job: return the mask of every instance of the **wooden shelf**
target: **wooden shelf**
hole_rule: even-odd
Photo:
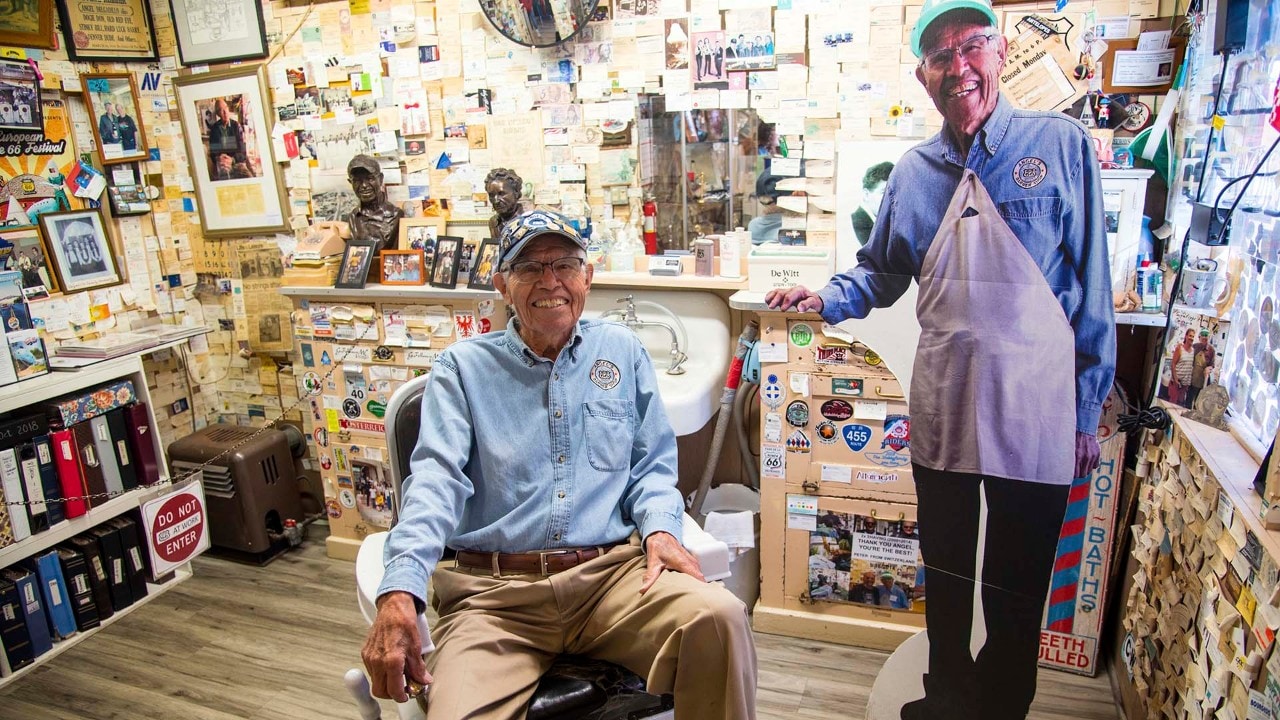
[[[0,388],[0,414],[100,384],[133,375],[136,392],[141,393],[145,390],[146,384],[139,355],[131,354],[122,357],[100,362],[73,373],[54,372]],[[137,386],[141,378],[141,387]]]
[[[120,515],[139,506],[144,500],[149,499],[153,490],[167,488],[168,477],[161,477],[160,481],[148,486],[142,486],[112,499],[100,506],[89,510],[85,515],[75,518],[62,521],[48,529],[23,540],[0,549],[0,568],[7,567],[94,527],[104,521]]]
[[[405,301],[432,300],[446,301],[462,299],[471,300],[496,299],[500,296],[496,291],[461,288],[449,289],[434,287],[427,285],[418,286],[384,285],[372,283],[361,289],[343,289],[326,286],[286,286],[279,289],[280,293],[288,297],[331,299],[380,300],[401,300]]]
[[[597,272],[593,277],[592,286],[706,290],[732,290],[739,291],[745,289],[747,282],[746,278],[733,279],[718,277],[702,277],[690,274],[678,276],[657,276],[646,273]]]
[[[117,611],[97,627],[86,631],[80,631],[68,638],[54,643],[52,649],[39,657],[31,664],[0,680],[0,689],[20,679],[25,675],[118,621],[140,607],[145,605],[192,576],[192,572],[189,564],[176,569],[173,579],[159,585],[148,583],[148,594],[128,607]]]

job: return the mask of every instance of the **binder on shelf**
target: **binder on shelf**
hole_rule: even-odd
[[[31,440],[38,436],[47,434],[49,427],[47,416],[42,413],[27,413],[12,419],[0,418],[0,448],[7,448],[14,447]]]
[[[88,421],[102,468],[107,491],[111,493],[122,493],[124,489],[123,483],[106,415],[99,415]]]
[[[19,567],[10,567],[0,572],[17,586],[18,604],[30,642],[33,656],[37,658],[52,649],[52,640],[50,635],[48,621],[35,574]]]
[[[83,516],[87,510],[87,504],[83,497],[87,493],[73,433],[68,428],[51,432],[49,436],[53,450],[54,465],[65,502],[62,506],[67,517],[72,518]]]
[[[11,523],[7,501],[1,484],[0,487],[0,548],[13,544],[15,540]]]
[[[60,546],[56,549],[59,558],[76,626],[81,632],[100,626],[100,621],[97,606],[95,601],[89,576],[90,570],[83,553],[74,547]]]
[[[23,561],[25,566],[36,573],[51,635],[55,640],[64,639],[74,634],[77,630],[75,619],[57,551],[51,549]]]
[[[98,452],[92,429],[88,422],[83,422],[70,427],[75,439],[76,453],[80,464],[85,490],[87,508],[91,509],[103,505],[109,498],[103,496],[108,492],[101,458]]]
[[[99,619],[106,620],[114,614],[107,564],[103,558],[97,537],[87,534],[81,534],[70,539],[66,546],[79,552],[84,558],[88,572],[89,584]]]
[[[148,570],[138,523],[126,516],[110,519],[107,524],[118,530],[125,561],[124,565],[131,596],[135,602],[148,595],[147,584]]]
[[[28,507],[25,503],[25,495],[22,488],[22,482],[15,451],[11,448],[0,450],[0,482],[8,508],[13,535],[15,542],[20,542],[31,536],[30,521]]]
[[[47,530],[51,524],[48,513],[48,505],[45,498],[37,459],[34,445],[29,443],[15,448],[24,491],[28,501],[27,509],[30,521],[30,528],[33,534]]]
[[[134,602],[126,568],[127,560],[125,556],[120,531],[116,528],[104,523],[88,532],[97,538],[102,554],[103,564],[106,570],[112,605],[118,611],[128,607]]]
[[[54,525],[66,519],[67,515],[59,478],[54,461],[53,448],[49,435],[42,435],[33,439],[32,443],[40,477],[40,482],[47,505],[47,511],[50,525]]]
[[[143,402],[136,402],[124,407],[126,429],[139,483],[143,485],[153,484],[160,479],[160,470],[153,442],[153,436],[147,404]]]
[[[129,445],[128,421],[125,414],[125,408],[116,408],[105,415],[116,465],[120,475],[123,489],[127,491],[138,487],[139,483],[132,451]]]
[[[20,598],[16,583],[0,572],[0,643],[4,650],[0,654],[0,678],[33,663],[35,655],[26,626],[25,617],[20,605]]]

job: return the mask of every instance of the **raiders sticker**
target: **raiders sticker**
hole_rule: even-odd
[[[811,442],[805,433],[798,429],[788,436],[786,443],[786,449],[790,452],[808,453],[811,449]]]
[[[910,463],[910,455],[906,453],[902,453],[892,450],[888,450],[884,452],[866,453],[866,457],[875,464],[887,467],[899,467]]]
[[[847,445],[854,452],[861,452],[870,440],[872,435],[872,432],[869,426],[858,424],[849,424],[842,426],[841,431],[842,435]]]
[[[855,379],[851,378],[832,378],[832,394],[853,397],[861,397],[863,394],[863,380],[859,378]],[[838,400],[846,407],[849,404]],[[845,418],[836,417],[830,419],[845,419],[849,416]],[[852,413],[852,407],[849,412]]]
[[[343,400],[342,406],[343,414],[352,419],[360,417],[361,413],[361,408],[359,402],[353,398],[349,397]]]
[[[809,409],[807,404],[803,401],[796,400],[787,405],[786,416],[787,422],[796,427],[803,427],[807,425],[809,421]]]
[[[910,429],[910,421],[908,415],[887,415],[884,421],[884,438],[881,444],[881,449],[888,447],[895,451],[901,451],[909,447]]]
[[[613,363],[607,360],[602,359],[598,359],[594,364],[590,372],[590,378],[594,384],[604,390],[610,390],[617,386],[620,381],[620,373],[618,367]]]
[[[816,426],[815,433],[819,442],[828,445],[836,443],[839,437],[839,432],[834,423],[827,421],[823,421]]]
[[[784,397],[784,393],[776,374],[771,374],[766,378],[766,382],[761,392],[761,396],[764,403],[771,409],[776,409],[781,406]]]
[[[1025,157],[1017,162],[1013,170],[1013,179],[1021,188],[1030,189],[1035,187],[1043,181],[1047,174],[1047,166],[1041,159],[1033,157]]]

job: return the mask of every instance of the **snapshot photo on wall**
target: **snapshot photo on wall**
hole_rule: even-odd
[[[133,73],[113,73],[109,74],[82,74],[81,79],[85,100],[92,120],[91,125],[97,146],[99,157],[103,164],[148,160],[148,149],[141,117],[141,109]]]
[[[27,228],[0,234],[0,256],[4,257],[3,266],[5,270],[16,270],[20,272],[22,293],[25,299],[30,300],[45,298],[51,293],[59,290],[55,276],[49,266],[47,246],[36,228]]]
[[[827,511],[818,514],[816,528],[810,535],[809,593],[812,600],[853,603],[923,613],[925,591],[924,568],[919,551],[918,525],[914,519],[879,519],[874,516]]]
[[[42,128],[39,78],[32,64],[16,60],[0,59],[0,129],[38,131]]]

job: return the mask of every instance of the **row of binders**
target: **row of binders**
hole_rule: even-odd
[[[106,619],[146,597],[149,570],[139,524],[129,516],[112,519],[51,549],[24,560],[17,565],[0,570],[0,677],[5,677],[28,665],[53,648],[53,643],[99,626]]]
[[[127,389],[109,386],[69,400],[53,401],[15,419],[0,421],[0,494],[5,502],[0,505],[0,548],[18,542],[101,505],[119,493],[156,482],[160,476],[150,422],[150,414],[145,403],[133,401],[118,405],[116,401],[133,400],[131,384]],[[90,404],[84,401],[95,393],[99,398]],[[74,413],[64,410],[75,406]]]

